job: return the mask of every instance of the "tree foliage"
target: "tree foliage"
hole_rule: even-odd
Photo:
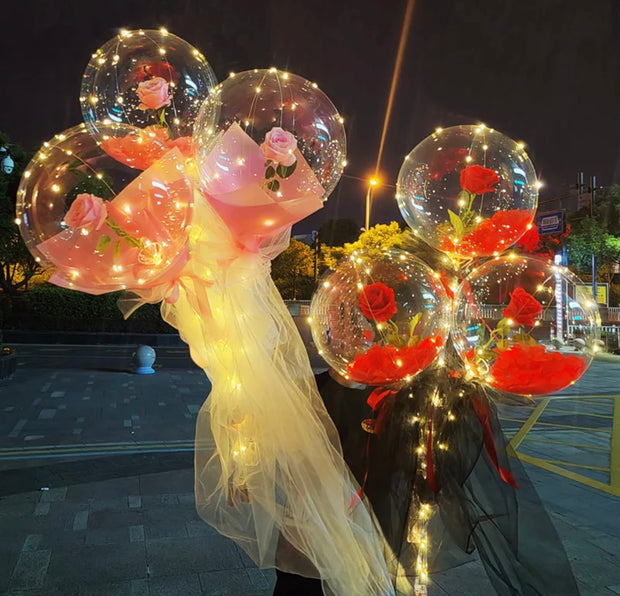
[[[10,142],[9,138],[4,134],[0,132],[0,146],[7,148],[14,162],[14,170],[10,173],[0,172],[0,291],[10,294],[14,294],[20,289],[26,287],[29,281],[40,269],[23,242],[15,218],[16,199],[20,178],[30,158],[21,147]]]
[[[379,256],[385,251],[401,246],[403,239],[403,234],[397,222],[392,222],[389,224],[378,224],[363,232],[359,235],[358,239],[353,242],[344,244],[344,246],[333,246],[321,245],[322,265],[327,268],[334,269],[339,261],[344,258],[348,257],[356,251],[363,251],[370,255]]]
[[[271,274],[274,281],[284,299],[310,299],[314,288],[314,253],[311,247],[295,239],[291,239],[290,245],[272,261]]]
[[[355,251],[362,250],[371,255],[375,254],[379,255],[385,251],[401,246],[403,238],[403,233],[400,228],[398,223],[393,221],[389,224],[379,224],[372,227],[368,230],[361,233],[358,239],[352,243],[344,244],[345,256],[348,256]]]
[[[620,185],[615,185],[597,192],[596,199],[591,213],[589,208],[584,208],[571,217],[572,231],[568,239],[569,261],[579,272],[586,273],[591,272],[591,258],[594,253],[599,275],[603,281],[611,282],[617,265],[620,261]]]

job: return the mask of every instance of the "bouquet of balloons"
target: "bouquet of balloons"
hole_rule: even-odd
[[[596,353],[599,318],[596,304],[578,291],[580,283],[565,267],[553,260],[508,251],[523,235],[532,233],[539,186],[533,166],[523,146],[485,125],[464,125],[436,131],[407,154],[399,173],[396,199],[410,230],[405,246],[381,254],[356,252],[323,278],[311,305],[313,339],[320,353],[344,382],[360,383],[373,388],[366,399],[373,416],[360,422],[368,434],[363,484],[393,551],[401,563],[396,572],[414,579],[408,590],[398,583],[403,593],[425,593],[429,518],[438,505],[444,523],[468,550],[472,535],[490,574],[519,595],[532,579],[522,571],[528,556],[520,554],[512,530],[518,522],[514,488],[518,487],[507,461],[493,400],[518,404],[531,403],[531,396],[555,393],[579,380]],[[568,353],[548,338],[549,323],[556,323],[560,335],[568,320],[576,323],[585,342],[585,350]],[[566,560],[566,577],[558,590],[538,583],[539,593],[574,593]],[[481,458],[489,467],[477,472]],[[507,504],[515,501],[513,517]]]
[[[245,71],[218,83],[203,54],[165,29],[122,31],[93,54],[83,77],[80,99],[84,122],[46,141],[25,170],[18,193],[17,217],[23,237],[38,262],[52,269],[51,283],[93,294],[124,290],[129,293],[118,304],[127,316],[144,303],[160,303],[163,318],[179,330],[194,360],[208,374],[214,388],[200,411],[196,433],[196,503],[202,517],[245,549],[257,564],[322,578],[327,594],[393,594],[389,546],[372,511],[357,502],[362,492],[343,459],[338,435],[319,395],[303,342],[270,276],[270,261],[288,245],[291,225],[319,209],[339,180],[347,153],[342,117],[315,83],[276,68]],[[413,233],[443,253],[444,265],[433,267],[402,249],[378,258],[358,253],[323,280],[312,306],[314,339],[323,357],[345,379],[375,387],[368,400],[376,416],[363,422],[369,434],[380,435],[389,420],[390,406],[430,370],[440,370],[452,341],[464,364],[450,375],[521,396],[556,391],[576,380],[586,369],[592,354],[569,355],[548,349],[535,334],[548,308],[564,309],[573,279],[564,268],[538,259],[501,254],[530,228],[538,198],[534,169],[524,149],[498,132],[484,127],[461,126],[434,133],[411,152],[400,171],[397,200]],[[441,473],[435,470],[445,437],[438,416],[451,420],[459,404],[449,404],[436,385],[431,398],[410,399],[420,428],[423,474],[434,491]],[[596,330],[596,307],[570,294],[570,310],[580,313],[591,336]],[[422,537],[420,525],[429,504],[414,494],[420,516],[411,522],[410,536]],[[483,419],[488,406],[471,398]],[[470,272],[472,259],[489,258]],[[456,275],[464,278],[457,291],[454,287]]]
[[[209,376],[213,388],[198,417],[196,436],[196,498],[199,514],[222,533],[236,540],[261,567],[274,567],[322,578],[329,594],[386,594],[393,590],[384,563],[381,534],[372,515],[365,508],[349,509],[350,499],[359,490],[342,457],[338,435],[320,399],[303,342],[270,276],[270,261],[288,245],[291,225],[319,209],[337,183],[345,163],[346,145],[342,118],[319,86],[297,75],[272,68],[236,73],[218,85],[205,57],[185,41],[163,30],[122,31],[93,54],[83,77],[80,100],[85,122],[46,141],[26,169],[19,189],[17,215],[23,237],[38,262],[52,269],[51,283],[93,294],[122,290],[130,294],[118,303],[127,316],[143,303],[161,303],[162,315],[189,345],[192,358]]]

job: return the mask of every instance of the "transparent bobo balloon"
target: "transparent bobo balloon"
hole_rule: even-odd
[[[122,123],[142,128],[151,127],[162,128],[172,139],[191,136],[194,123],[202,103],[217,82],[213,71],[203,55],[195,48],[182,39],[162,29],[152,30],[123,31],[107,42],[93,54],[83,76],[80,99],[84,121],[94,135],[101,132],[101,123]]]
[[[534,168],[523,146],[495,130],[482,125],[463,125],[438,130],[416,146],[406,157],[399,173],[397,185],[397,201],[403,217],[414,232],[435,248],[461,258],[497,255],[517,241],[531,226],[537,204],[539,185]]]
[[[193,196],[191,185],[184,173],[184,158],[178,150],[172,150],[145,172],[141,173],[108,155],[82,124],[57,135],[43,145],[28,165],[21,179],[17,200],[17,221],[26,244],[36,261],[53,270],[52,283],[96,294],[133,287],[149,287],[174,274],[185,262],[186,228],[190,220]],[[102,135],[129,137],[136,133],[134,128],[121,125],[101,125]]]
[[[454,299],[455,319],[452,333],[455,346],[468,371],[490,386],[508,393],[530,396],[555,393],[577,381],[586,371],[599,347],[598,330],[600,323],[598,309],[586,287],[564,267],[539,258],[510,255],[495,258],[476,269],[465,279]],[[569,335],[574,337],[577,350],[563,348],[564,338]]]
[[[301,193],[312,193],[326,199],[338,182],[345,164],[346,142],[343,120],[329,98],[313,83],[297,75],[271,68],[254,70],[237,73],[217,85],[204,104],[195,127],[195,141],[199,171],[204,184],[211,185],[223,171],[240,179],[249,166],[241,158],[233,159],[234,150],[224,145],[210,161],[206,158],[228,130],[238,148],[250,139],[265,150],[264,161],[269,158],[274,166],[273,176],[262,164],[250,175],[263,187],[272,192],[276,200]],[[292,163],[296,163],[296,171],[289,174]],[[280,129],[290,134],[276,136]],[[294,189],[290,184],[290,178],[295,178]]]
[[[449,306],[443,286],[430,268],[418,259],[403,251],[390,251],[379,257],[356,254],[325,276],[311,303],[311,326],[313,338],[320,354],[332,368],[347,379],[370,385],[397,385],[408,381],[433,362],[440,352],[448,331]]]

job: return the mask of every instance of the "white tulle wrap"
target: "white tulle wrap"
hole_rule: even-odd
[[[322,579],[325,593],[341,596],[394,594],[386,564],[384,541],[374,518],[362,502],[350,507],[358,488],[343,459],[338,436],[319,395],[305,348],[293,321],[270,276],[270,261],[289,244],[290,228],[262,244],[257,254],[240,248],[220,218],[196,190],[190,248],[190,258],[179,280],[180,293],[175,303],[162,302],[163,319],[178,329],[183,340],[189,345],[192,359],[203,369],[212,383],[212,390],[201,409],[196,427],[195,486],[197,508],[202,518],[242,547],[260,568],[272,567]],[[144,293],[139,303],[157,299]],[[124,310],[131,312],[131,307],[125,303]]]

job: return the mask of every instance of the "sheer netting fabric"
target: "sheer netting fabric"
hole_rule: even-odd
[[[321,577],[325,594],[340,596],[379,596],[394,594],[386,564],[385,541],[373,515],[361,504],[350,506],[359,488],[343,458],[338,434],[321,401],[305,347],[298,331],[270,275],[270,261],[289,244],[290,229],[262,242],[258,252],[250,252],[234,241],[223,222],[197,192],[191,231],[190,258],[179,279],[180,292],[175,302],[162,302],[162,317],[176,328],[189,347],[192,359],[209,377],[213,389],[199,412],[196,429],[195,486],[197,509],[203,519],[241,546],[259,567],[272,567],[310,577]],[[128,314],[141,303],[158,300],[146,292],[136,299],[123,302],[122,307]]]
[[[469,554],[476,550],[498,596],[577,596],[579,592],[567,557],[557,533],[524,468],[516,457],[510,457],[497,415],[497,408],[487,392],[479,385],[448,376],[449,364],[456,364],[448,352],[447,368],[435,367],[422,373],[412,384],[395,396],[381,435],[367,435],[358,422],[373,415],[365,400],[372,390],[344,387],[341,378],[324,373],[318,377],[318,384],[328,410],[340,432],[345,458],[361,483],[366,478],[364,489],[397,564],[391,563],[390,570],[398,596],[414,595],[417,551],[408,539],[410,524],[422,502],[431,503],[436,512],[429,524],[429,573],[443,571],[472,560]],[[433,418],[433,434],[448,450],[434,449],[432,458],[418,454],[418,447],[427,440],[424,419],[429,415]],[[450,416],[441,415],[434,403],[439,390],[445,399],[443,410],[450,412]],[[488,407],[488,417],[481,417],[471,401],[478,400]],[[421,470],[430,464],[434,469],[434,487],[429,486],[427,469],[423,478]],[[494,442],[496,458],[492,458],[484,441]],[[493,394],[496,399],[505,399],[501,394]],[[517,488],[508,482],[512,478]]]

